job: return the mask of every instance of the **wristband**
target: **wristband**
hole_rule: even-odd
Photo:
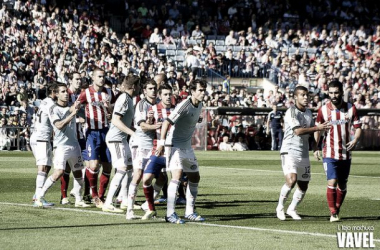
[[[157,140],[157,146],[164,146],[165,144],[165,140]]]

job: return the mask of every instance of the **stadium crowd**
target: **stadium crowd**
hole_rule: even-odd
[[[55,81],[68,83],[70,72],[81,72],[83,86],[91,85],[91,77],[94,67],[105,69],[107,86],[117,95],[120,81],[129,73],[152,78],[158,74],[165,74],[169,83],[174,87],[176,99],[181,100],[188,98],[188,85],[194,78],[206,76],[209,69],[226,78],[222,85],[212,86],[204,100],[204,106],[209,107],[227,106],[270,107],[274,104],[280,107],[289,107],[293,102],[293,90],[299,83],[307,86],[313,95],[310,108],[317,110],[327,99],[327,83],[334,78],[344,83],[345,99],[355,104],[357,108],[380,108],[379,66],[380,60],[380,29],[377,13],[379,3],[369,2],[328,0],[324,1],[305,1],[298,6],[292,1],[189,1],[165,1],[161,6],[161,1],[149,2],[125,1],[125,33],[121,38],[110,26],[103,7],[94,1],[70,1],[61,6],[55,0],[38,2],[16,0],[2,5],[0,12],[0,73],[1,139],[2,145],[14,145],[17,138],[21,150],[30,150],[28,142],[40,100],[45,98],[47,85]],[[228,117],[216,116],[211,113],[207,123],[212,131],[209,137],[213,146],[226,134],[230,134],[229,141],[239,142],[239,133],[249,134],[251,126],[255,128],[256,141],[265,140],[266,116],[242,117]],[[264,96],[263,92],[250,93],[244,86],[234,87],[230,85],[230,76],[267,77],[276,85],[275,90]],[[380,129],[380,117],[364,117],[363,127],[367,129]],[[254,145],[246,139],[249,148],[261,148],[260,143]]]

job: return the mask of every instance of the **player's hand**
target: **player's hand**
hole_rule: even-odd
[[[331,124],[327,121],[323,123],[318,125],[317,127],[319,131],[323,131],[331,129],[332,125],[331,127]]]
[[[158,146],[157,147],[155,154],[157,157],[162,156],[164,153],[164,146],[160,146],[162,145]]]
[[[76,100],[78,101],[75,101],[74,105],[75,109],[79,110],[81,106],[81,105],[80,101]]]
[[[321,159],[320,152],[319,150],[315,150],[317,151],[313,151],[315,152],[313,153],[316,160],[319,161]]]
[[[155,129],[157,129],[161,128],[162,124],[162,122],[159,122],[153,125]]]
[[[347,150],[347,151],[351,151],[356,145],[357,144],[357,140],[355,139],[351,141],[346,144]]]

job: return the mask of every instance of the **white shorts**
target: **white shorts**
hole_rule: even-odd
[[[84,168],[81,153],[81,149],[79,145],[79,144],[76,146],[59,146],[55,149],[54,158],[54,169],[58,169],[63,170],[66,168],[66,163],[68,163],[72,171],[76,171],[81,170]]]
[[[182,149],[174,147],[165,147],[167,159],[167,171],[176,170],[176,169],[183,170],[183,172],[199,172],[199,168],[197,160],[195,156],[194,151],[192,148],[186,149]]]
[[[30,141],[30,145],[34,156],[36,161],[36,165],[39,166],[52,166],[52,147],[50,142],[48,141],[36,140],[38,141]]]
[[[138,147],[132,147],[132,151],[133,167],[135,169],[139,169],[143,170],[144,168],[144,159],[148,160],[152,154],[152,149],[146,149]]]
[[[300,181],[310,181],[311,177],[310,166],[310,162],[309,158],[300,158],[291,156],[287,154],[283,155],[281,155],[282,167],[285,176],[291,173],[297,174],[297,180]]]
[[[130,148],[128,143],[125,139],[121,141],[107,141],[107,146],[111,154],[112,164],[113,168],[118,168],[127,167],[128,165],[132,165],[132,156]]]

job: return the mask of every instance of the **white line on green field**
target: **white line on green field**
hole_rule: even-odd
[[[200,168],[220,169],[230,170],[249,171],[258,172],[277,173],[283,173],[283,171],[271,170],[264,170],[249,168],[233,168],[214,166],[200,166]],[[378,176],[367,176],[355,175],[351,175],[348,177],[359,178],[367,178],[380,179],[380,177]],[[312,173],[312,175],[326,175],[323,173]]]
[[[286,234],[301,235],[305,235],[319,237],[332,238],[336,238],[337,236],[332,234],[312,233],[314,232],[297,231],[287,230],[273,229],[254,227],[240,226],[224,225],[208,223],[188,222],[188,224],[195,224],[201,226],[215,227],[224,228],[238,229],[256,231],[260,231],[277,233]],[[125,214],[121,214],[109,213],[105,212],[88,210],[72,208],[51,207],[46,209],[65,211],[72,212],[77,212],[93,214],[97,214],[114,216],[125,217]],[[0,205],[14,206],[27,207],[33,207],[32,205],[28,204],[14,203],[0,202]],[[374,239],[373,242],[380,242],[380,239]],[[158,219],[163,220],[164,219]]]

